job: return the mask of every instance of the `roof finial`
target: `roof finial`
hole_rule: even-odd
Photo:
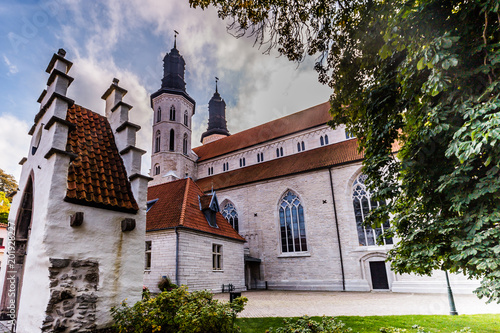
[[[217,85],[219,78],[217,77],[215,77],[216,87],[216,93],[218,93],[218,85]]]
[[[176,37],[179,33],[175,30],[174,31],[174,48],[176,48]]]

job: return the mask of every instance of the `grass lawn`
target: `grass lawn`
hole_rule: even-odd
[[[380,333],[379,328],[393,326],[391,327],[405,328],[412,332],[416,332],[410,328],[416,324],[424,327],[427,331],[434,332],[449,333],[464,327],[470,327],[474,333],[487,333],[500,332],[500,314],[486,314],[484,315],[461,315],[457,316],[437,315],[415,315],[393,316],[368,316],[364,317],[356,316],[339,316],[337,317],[355,332]],[[241,327],[243,333],[264,333],[267,328],[280,326],[283,322],[283,318],[269,318],[238,318],[236,324]],[[315,319],[320,319],[320,317],[312,317]]]

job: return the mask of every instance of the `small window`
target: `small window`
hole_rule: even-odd
[[[347,140],[348,139],[355,138],[354,134],[350,133],[349,131],[345,130],[345,135]]]
[[[4,238],[0,238],[0,247],[5,246],[3,244]]]
[[[184,134],[183,143],[183,154],[186,155],[188,154],[188,138],[187,134]]]
[[[222,245],[216,244],[212,244],[212,248],[213,266],[213,270],[216,271],[220,271],[223,269],[222,262]]]
[[[169,149],[170,151],[174,151],[175,143],[175,134],[173,129],[171,129],[170,132],[170,136]]]
[[[282,157],[283,155],[283,147],[278,148],[276,149],[276,153],[277,157]]]
[[[324,139],[322,135],[320,138],[320,145],[323,146],[324,144]]]
[[[172,105],[170,109],[170,121],[175,121],[175,107]]]
[[[300,152],[301,151],[301,147],[300,143],[297,143],[297,151]]]
[[[260,160],[260,155],[258,152],[257,157],[257,161],[259,164]]]
[[[155,141],[155,152],[159,152],[160,151],[161,139],[161,134],[159,130],[156,132]]]
[[[208,170],[208,175],[213,175],[213,167],[209,167]]]
[[[305,149],[305,144],[303,140],[301,143],[302,151],[306,150]]]
[[[283,147],[280,147],[280,155],[283,156],[284,155],[283,152]]]
[[[187,111],[185,111],[184,116],[184,125],[187,126],[188,126],[188,115]]]
[[[161,108],[159,107],[157,111],[157,115],[156,119],[157,117],[156,121],[157,120],[156,122],[160,122],[161,120]]]
[[[302,142],[298,142],[297,144],[297,148],[298,152],[304,151],[305,149],[305,144],[303,140]]]
[[[226,171],[230,170],[229,169],[229,164],[230,163],[226,162]]]
[[[228,171],[229,169],[229,164],[230,163],[226,162],[224,163],[223,164],[223,171]]]
[[[240,163],[240,167],[244,167],[246,165],[246,161],[245,158],[240,158],[239,163]]]
[[[158,164],[156,164],[154,168],[154,175],[159,175],[160,173],[160,165]]]
[[[151,257],[152,245],[152,241],[146,241],[145,244],[145,265],[144,269],[147,270],[151,270]]]
[[[263,162],[264,160],[264,155],[262,151],[260,154],[260,161]]]
[[[328,145],[329,143],[328,135],[325,135],[325,145]]]

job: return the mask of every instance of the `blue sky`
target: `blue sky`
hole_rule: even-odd
[[[27,133],[39,108],[36,101],[45,87],[48,76],[45,69],[53,53],[63,47],[67,52],[66,58],[75,63],[69,73],[74,79],[67,95],[81,105],[103,115],[104,103],[100,98],[115,76],[120,80],[120,85],[129,91],[124,101],[134,106],[130,119],[143,127],[138,134],[138,146],[149,152],[143,158],[143,173],[147,173],[150,165],[152,111],[149,102],[149,95],[160,88],[163,56],[173,47],[173,29],[179,32],[177,46],[186,61],[186,75],[187,91],[197,101],[196,113],[193,119],[193,147],[200,145],[200,134],[206,130],[208,115],[208,102],[214,91],[214,76],[219,77],[219,91],[227,103],[226,114],[229,132],[234,133],[326,101],[331,93],[329,89],[317,82],[317,76],[313,69],[313,58],[297,66],[274,52],[266,56],[254,44],[251,38],[235,38],[226,31],[226,22],[219,19],[213,7],[205,11],[190,8],[187,0],[110,0],[94,1],[60,0],[9,2],[2,0],[0,4],[0,100],[0,167],[18,179],[21,169],[17,162],[27,155],[30,138]]]

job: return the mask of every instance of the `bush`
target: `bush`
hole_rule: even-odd
[[[145,333],[160,332],[171,333],[229,333],[240,332],[239,328],[233,326],[236,314],[242,311],[247,301],[245,297],[238,298],[231,303],[223,303],[213,299],[213,295],[207,291],[196,291],[189,294],[187,286],[182,286],[171,291],[165,291],[154,297],[147,297],[130,307],[124,301],[120,306],[111,308],[111,312],[115,322],[114,328],[120,333],[141,332]]]
[[[170,291],[177,288],[177,285],[173,283],[169,277],[162,277],[158,283],[158,287],[162,292],[165,291]]]
[[[333,317],[323,317],[321,322],[317,322],[308,317],[309,316],[304,316],[294,321],[285,319],[284,322],[284,326],[275,329],[270,327],[265,333],[287,333],[291,332],[298,333],[341,333],[352,332],[352,328],[347,328],[343,322]]]

